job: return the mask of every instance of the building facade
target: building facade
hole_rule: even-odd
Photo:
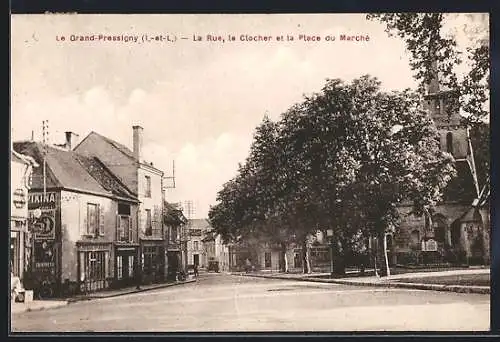
[[[206,233],[211,230],[210,224],[207,219],[188,219],[187,228],[186,226],[188,239],[187,244],[187,265],[196,265],[202,268],[207,266],[208,262],[207,256],[204,252],[203,243],[203,239]]]
[[[13,276],[23,280],[27,264],[29,260],[29,244],[30,240],[28,228],[28,194],[31,184],[33,168],[38,166],[34,159],[28,156],[11,151],[10,176],[10,197],[11,201],[10,220],[10,269]]]
[[[229,250],[228,246],[224,244],[220,234],[216,234],[213,230],[206,232],[202,240],[203,246],[203,253],[204,265],[208,266],[209,261],[217,261],[219,266],[219,271],[225,272],[229,271],[229,266],[230,262],[229,257]]]
[[[133,150],[115,141],[96,133],[92,132],[77,145],[73,150],[83,155],[97,157],[115,174],[140,201],[138,213],[138,217],[141,263],[143,278],[146,283],[163,281],[166,275],[167,261],[166,241],[163,223],[163,172],[157,168],[150,162],[146,162],[143,157],[143,128],[139,126],[133,126]]]
[[[25,287],[34,290],[41,298],[99,291],[107,288],[127,286],[133,282],[139,259],[138,210],[138,199],[98,159],[83,156],[71,151],[34,142],[21,142],[13,144],[15,149],[34,158],[40,165],[33,174],[31,187],[28,198],[28,209],[31,237],[30,244],[31,248],[28,269],[29,281],[25,280]]]
[[[186,269],[187,261],[187,231],[186,226],[188,222],[181,209],[177,205],[165,202],[164,208],[164,223],[167,246],[167,279],[172,280],[176,279],[178,272]]]

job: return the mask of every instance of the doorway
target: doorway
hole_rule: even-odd
[[[193,262],[195,266],[199,266],[199,254],[193,254]]]
[[[126,286],[130,286],[134,284],[134,269],[136,260],[134,252],[122,252],[116,256],[115,270],[116,272],[116,280],[119,286],[123,287]]]

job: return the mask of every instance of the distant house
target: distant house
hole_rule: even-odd
[[[219,265],[219,270],[224,272],[229,270],[229,251],[228,246],[223,243],[221,236],[211,229],[205,233],[203,240],[202,238],[203,248],[203,255],[204,265],[208,266],[208,262],[212,260],[217,261]]]
[[[152,162],[146,162],[143,157],[143,128],[139,126],[133,126],[133,151],[124,145],[92,131],[75,147],[74,151],[86,156],[96,157],[120,179],[140,201],[139,208],[139,222],[142,271],[146,282],[162,281],[165,279],[167,263],[165,250],[166,246],[165,233],[163,227],[163,172],[154,166]]]
[[[167,278],[175,280],[178,272],[186,267],[187,240],[187,235],[186,226],[188,222],[181,209],[179,209],[177,205],[165,202],[164,205],[164,216],[163,220],[166,232],[167,246]]]
[[[203,252],[203,239],[205,235],[211,228],[210,224],[207,219],[189,219],[187,225],[187,233],[188,237],[187,246],[187,261],[188,265],[197,265],[200,267],[206,267],[208,261],[206,257]]]
[[[25,280],[25,287],[34,289],[37,294],[43,297],[96,291],[111,287],[120,287],[132,284],[139,257],[139,247],[137,223],[138,199],[98,158],[84,156],[72,151],[35,142],[29,141],[13,143],[15,150],[31,157],[40,165],[33,173],[28,199],[28,209],[32,236],[31,253],[32,257],[28,266],[29,281]]]

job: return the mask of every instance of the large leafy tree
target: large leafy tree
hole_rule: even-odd
[[[210,210],[210,218],[213,225],[222,235],[231,238],[263,236],[284,246],[294,241],[302,243],[305,272],[310,272],[308,253],[311,234],[318,230],[333,229],[338,251],[337,260],[343,260],[345,250],[353,247],[361,237],[376,236],[382,241],[386,232],[397,226],[398,213],[395,207],[403,201],[411,201],[417,211],[431,210],[454,169],[448,155],[441,152],[436,141],[436,132],[427,116],[418,109],[418,97],[410,92],[388,93],[380,91],[380,81],[365,75],[349,84],[337,80],[328,80],[322,90],[290,108],[276,124],[265,118],[256,131],[249,156],[235,178],[224,185],[217,198],[219,202]]]

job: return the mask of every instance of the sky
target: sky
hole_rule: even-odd
[[[160,15],[101,15],[45,14],[41,15],[12,15],[11,20],[11,136],[14,141],[30,139],[33,131],[36,140],[42,140],[42,120],[49,120],[49,143],[64,143],[64,131],[76,132],[81,140],[92,130],[132,148],[132,125],[141,125],[144,129],[143,152],[145,159],[164,171],[167,177],[172,175],[172,161],[175,161],[176,188],[167,190],[166,199],[171,202],[194,201],[195,217],[207,217],[209,206],[215,204],[217,193],[225,182],[235,176],[238,165],[247,157],[255,128],[266,114],[276,121],[290,106],[301,101],[304,95],[319,91],[327,79],[338,78],[348,81],[366,74],[378,77],[384,90],[400,90],[416,87],[403,41],[388,37],[381,23],[366,20],[364,14]],[[470,44],[474,32],[471,27],[485,25],[484,17],[455,15],[443,29],[460,37],[459,44]],[[72,36],[118,36],[137,37],[137,42],[120,40],[72,41]],[[241,35],[272,36],[272,41],[241,41]],[[369,37],[368,41],[339,41],[342,34]],[[299,41],[299,35],[320,36],[320,41]],[[207,40],[207,35],[224,37],[224,42]],[[164,41],[142,41],[161,35]],[[335,37],[335,41],[326,41],[326,36]],[[236,41],[229,41],[228,35],[234,36]],[[294,41],[288,41],[286,36],[294,36]],[[277,41],[277,36],[283,36],[283,41]],[[166,41],[167,36],[174,41]]]

